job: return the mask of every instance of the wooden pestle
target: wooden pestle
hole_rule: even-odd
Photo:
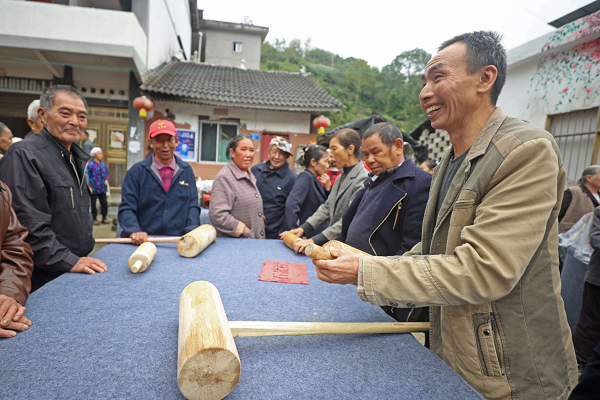
[[[130,270],[134,273],[140,273],[145,271],[149,267],[153,260],[157,252],[157,248],[153,243],[149,242],[144,242],[133,253],[128,260],[128,266]]]
[[[291,233],[287,233],[283,238],[283,241],[286,246],[293,250],[294,243],[299,240],[303,240],[301,238],[296,235]]]
[[[367,253],[346,244],[342,242],[336,240],[332,240],[324,244],[322,247],[312,243],[307,246],[305,250],[305,255],[313,259],[318,260],[331,260],[337,258],[330,254],[331,249],[335,249],[340,250],[344,249],[355,253],[359,255],[371,255]]]

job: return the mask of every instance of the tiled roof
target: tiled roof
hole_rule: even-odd
[[[342,103],[329,94],[307,75],[299,73],[293,73],[251,70],[183,61],[173,58],[150,72],[140,89],[153,97],[196,102],[204,104],[222,105],[269,109],[312,112],[337,111],[343,107]]]

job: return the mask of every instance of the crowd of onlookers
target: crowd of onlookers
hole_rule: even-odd
[[[354,284],[360,298],[380,307],[397,321],[431,321],[426,345],[486,398],[568,398],[583,398],[594,391],[600,360],[600,243],[600,166],[586,168],[578,185],[564,190],[566,174],[556,143],[546,131],[506,115],[495,105],[507,74],[506,55],[499,35],[493,32],[473,32],[445,41],[425,69],[420,100],[434,128],[447,130],[452,146],[438,163],[429,160],[419,166],[405,156],[403,134],[393,123],[377,123],[361,134],[351,129],[340,129],[329,138],[329,150],[313,143],[304,149],[298,161],[306,169],[297,176],[288,165],[293,146],[281,136],[270,140],[268,161],[255,165],[255,143],[248,135],[232,137],[226,150],[229,160],[214,178],[208,216],[219,237],[276,239],[290,232],[298,236],[293,249],[302,253],[309,244],[321,245],[335,238],[369,255],[338,251],[336,259],[314,261],[318,278],[329,283]],[[107,221],[106,193],[109,176],[101,148],[95,147],[86,134],[88,106],[84,97],[73,87],[57,85],[46,89],[27,120],[33,131],[23,140],[10,146],[10,131],[0,124],[0,182],[1,207],[0,337],[11,337],[31,326],[23,308],[28,294],[64,273],[103,273],[108,268],[101,260],[88,256],[94,245],[92,226]],[[141,245],[151,235],[181,236],[199,226],[201,210],[193,168],[174,154],[178,144],[177,130],[170,120],[156,120],[149,126],[150,155],[130,168],[124,179],[118,213],[118,235]],[[573,345],[561,293],[557,244],[559,231],[565,233],[587,213],[595,212],[588,238],[593,250],[583,290],[583,303]],[[577,362],[585,368],[583,382],[577,389]],[[96,199],[101,203],[101,221],[97,220]]]

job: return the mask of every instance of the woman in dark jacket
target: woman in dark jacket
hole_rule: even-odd
[[[304,223],[327,199],[331,185],[327,172],[329,164],[327,150],[322,146],[314,145],[310,145],[305,151],[300,161],[306,170],[299,174],[297,179],[286,201],[285,208],[285,213],[284,230],[286,231],[297,228]],[[316,229],[305,233],[305,237],[309,238],[321,232],[328,226],[327,221]]]

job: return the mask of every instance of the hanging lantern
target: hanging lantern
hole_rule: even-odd
[[[318,135],[324,135],[325,133],[325,129],[329,127],[330,125],[330,119],[322,115],[313,120],[313,126],[318,129]]]
[[[152,110],[154,107],[154,103],[149,99],[145,96],[140,96],[142,97],[137,97],[133,102],[134,107],[139,110],[139,115],[142,119],[147,117],[147,112]]]

